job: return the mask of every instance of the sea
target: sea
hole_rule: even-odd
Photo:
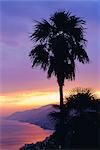
[[[2,119],[2,121],[0,118],[0,150],[19,150],[20,147],[24,146],[24,144],[36,143],[36,142],[44,140],[45,138],[50,136],[52,133],[53,132],[49,130],[45,130],[36,125],[22,122],[9,120]]]

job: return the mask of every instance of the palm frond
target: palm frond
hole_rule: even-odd
[[[45,45],[44,45],[40,44],[42,45],[38,45],[33,49],[32,49],[29,55],[31,59],[32,63],[32,67],[40,65],[42,69],[43,67],[43,70],[46,70],[48,65],[48,58],[49,54],[46,50],[45,47],[46,49]]]
[[[74,53],[77,60],[80,60],[78,61],[84,64],[85,63],[89,63],[89,58],[83,46],[84,45],[77,45],[75,48]]]
[[[45,18],[42,22],[37,22],[37,24],[35,26],[35,30],[33,34],[31,35],[31,39],[34,40],[35,39],[37,41],[43,41],[50,35],[52,27],[51,26],[47,20],[46,22]]]
[[[65,71],[65,75],[66,79],[71,80],[75,79],[75,65],[71,64],[67,64],[66,67]]]
[[[84,26],[86,22],[82,19],[81,18],[74,15],[72,16],[70,16],[69,23],[71,26],[71,27],[76,28],[76,27],[83,28],[83,24]]]
[[[51,20],[54,27],[56,27],[56,30],[59,31],[65,31],[66,27],[67,27],[67,23],[69,19],[71,13],[68,11],[69,12],[62,11],[60,12],[56,12],[51,16],[50,20]]]
[[[50,56],[50,60],[48,61],[50,61],[50,65],[49,65],[47,74],[48,76],[46,77],[50,78],[51,76],[55,71],[55,61],[54,57]]]

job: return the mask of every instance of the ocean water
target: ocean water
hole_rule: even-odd
[[[19,148],[23,146],[25,144],[32,143],[36,143],[37,141],[41,141],[43,140],[51,134],[52,134],[52,131],[46,130],[43,129],[38,126],[32,124],[19,122],[18,121],[4,120],[0,120],[0,150],[19,150]]]

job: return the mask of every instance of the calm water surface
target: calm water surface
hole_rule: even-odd
[[[26,143],[34,143],[38,141],[41,141],[45,139],[45,137],[50,136],[48,135],[52,134],[52,131],[46,130],[43,129],[38,126],[27,123],[23,123],[16,121],[4,120],[0,120],[0,150],[19,150],[19,148],[23,146]]]

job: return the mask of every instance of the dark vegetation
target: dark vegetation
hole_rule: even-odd
[[[72,92],[73,94],[68,97],[65,102],[63,115],[59,113],[55,112],[54,112],[50,115],[55,119],[57,120],[56,129],[56,131],[55,131],[58,143],[62,145],[62,148],[93,148],[91,149],[100,148],[99,146],[100,130],[99,131],[100,123],[100,110],[98,109],[100,106],[100,101],[95,98],[90,90],[86,89],[85,90],[81,89],[78,89]],[[60,117],[63,117],[63,124],[60,123]]]

